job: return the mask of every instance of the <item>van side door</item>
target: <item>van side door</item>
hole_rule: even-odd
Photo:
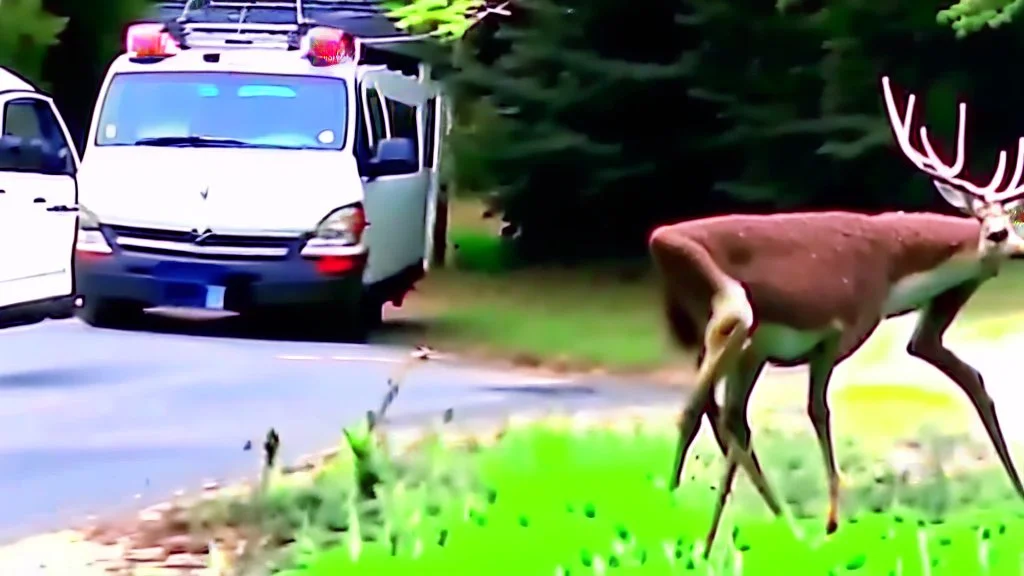
[[[427,271],[436,258],[443,258],[444,250],[447,239],[447,219],[448,201],[441,186],[440,164],[444,133],[447,129],[443,95],[437,94],[429,99],[427,103],[422,109],[420,115],[423,164],[428,171],[429,181],[426,204],[424,264]],[[437,263],[443,265],[443,261]]]
[[[358,86],[364,120],[368,160],[360,162],[364,185],[364,205],[370,225],[366,232],[369,249],[369,259],[364,279],[365,283],[374,283],[417,268],[422,271],[425,249],[427,196],[430,185],[430,175],[421,158],[422,145],[416,109],[426,104],[427,94],[420,86],[417,79],[384,69],[365,72]],[[390,163],[383,172],[374,172],[371,166],[382,150],[382,141],[412,146],[409,164]]]

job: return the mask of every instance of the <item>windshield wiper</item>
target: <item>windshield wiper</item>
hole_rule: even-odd
[[[136,141],[134,145],[145,146],[190,147],[201,147],[205,146],[214,147],[255,147],[257,146],[235,139],[205,137],[201,136],[168,136],[160,137],[144,138]]]

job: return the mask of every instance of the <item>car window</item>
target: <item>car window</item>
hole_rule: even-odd
[[[111,81],[100,111],[95,142],[100,146],[131,146],[156,139],[197,137],[222,140],[224,146],[290,149],[319,149],[340,150],[346,146],[348,97],[345,80],[327,77],[207,71],[201,72],[137,72],[117,74]]]
[[[388,117],[391,128],[391,136],[397,138],[407,138],[411,140],[416,147],[416,155],[419,156],[420,145],[419,144],[419,136],[417,126],[417,111],[415,107],[390,99],[386,99]]]
[[[50,104],[46,101],[34,98],[21,98],[7,102],[4,107],[3,136],[15,136],[26,139],[42,139],[57,150],[68,146],[56,116]]]
[[[74,161],[70,149],[70,144],[67,140],[51,104],[43,99],[26,97],[11,100],[4,105],[2,133],[3,136],[20,138],[24,143],[37,142],[43,142],[55,155],[65,151],[67,164],[66,169],[72,173],[74,169]]]
[[[437,98],[435,97],[428,101],[424,110],[424,131],[423,154],[422,164],[428,168],[433,168],[437,135],[436,130],[436,118]]]
[[[380,95],[376,89],[368,89],[364,91],[364,104],[367,113],[369,125],[367,133],[369,148],[371,155],[375,153],[377,144],[383,139],[387,137],[388,129],[387,120],[384,115],[384,111]]]

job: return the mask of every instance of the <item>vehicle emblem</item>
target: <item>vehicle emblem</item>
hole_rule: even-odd
[[[209,187],[206,187],[200,191],[200,195],[203,200],[207,200],[209,192]]]
[[[193,244],[200,244],[215,234],[211,229],[206,229],[205,231],[197,235],[193,240]]]

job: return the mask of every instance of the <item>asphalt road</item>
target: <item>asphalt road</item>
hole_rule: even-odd
[[[409,352],[388,347],[205,336],[179,332],[99,330],[69,319],[0,330],[0,543],[45,530],[62,528],[91,514],[113,513],[165,499],[177,489],[194,489],[207,480],[235,479],[256,473],[259,452],[242,450],[248,439],[257,447],[268,428],[274,426],[283,438],[282,454],[285,462],[332,446],[339,440],[341,427],[354,422],[379,404],[389,376]],[[644,404],[679,399],[664,389],[631,385],[629,389],[606,382],[576,382],[541,379],[442,362],[423,364],[411,373],[391,411],[392,419],[409,420],[432,417],[451,407],[461,418],[543,407],[584,408],[612,404]]]

